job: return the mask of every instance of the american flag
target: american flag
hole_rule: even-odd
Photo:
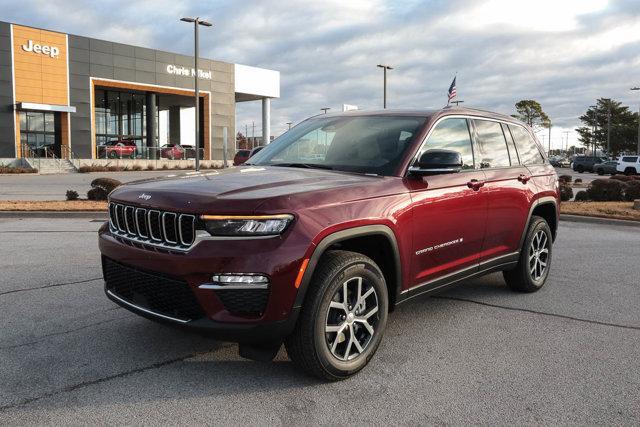
[[[449,88],[448,93],[448,104],[457,96],[456,81],[457,76],[454,76],[454,78]]]

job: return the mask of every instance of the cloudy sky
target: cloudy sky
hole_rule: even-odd
[[[511,114],[516,101],[529,98],[539,100],[553,121],[552,145],[559,148],[564,130],[572,130],[578,123],[577,117],[598,97],[610,97],[628,104],[635,110],[640,102],[640,94],[628,91],[631,86],[640,85],[640,0],[386,0],[306,0],[248,1],[102,0],[98,2],[45,0],[0,1],[0,20],[188,54],[192,53],[192,31],[177,19],[181,16],[203,16],[213,22],[215,27],[201,31],[201,55],[209,58],[273,69],[281,72],[281,98],[272,103],[272,133],[277,135],[284,130],[288,121],[296,122],[318,113],[321,106],[339,110],[343,103],[358,105],[361,109],[377,109],[382,107],[382,72],[375,64],[385,63],[396,67],[389,74],[389,108],[438,108],[446,103],[446,92],[454,74],[458,74],[458,93],[465,105]],[[241,130],[254,119],[259,129],[260,105],[255,102],[237,105],[237,129]],[[575,134],[570,135],[570,143],[575,142]]]

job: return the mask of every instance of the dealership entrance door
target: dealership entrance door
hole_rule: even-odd
[[[22,149],[30,151],[32,155],[40,157],[61,157],[61,139],[60,135],[61,121],[61,113],[57,112],[35,111],[19,111],[20,135],[20,141]]]

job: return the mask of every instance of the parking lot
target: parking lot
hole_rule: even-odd
[[[0,219],[0,271],[0,315],[3,327],[0,334],[0,424],[70,424],[157,423],[304,424],[309,423],[354,424],[481,424],[638,424],[640,420],[640,263],[640,228],[563,222],[556,245],[551,276],[545,288],[536,294],[517,294],[507,290],[499,274],[467,282],[456,289],[435,297],[417,297],[399,308],[391,315],[384,341],[369,366],[355,377],[339,383],[323,383],[295,371],[283,349],[274,363],[258,363],[238,358],[237,346],[162,326],[134,315],[110,302],[103,294],[96,233],[100,223],[86,219]]]

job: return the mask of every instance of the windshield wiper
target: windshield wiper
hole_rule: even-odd
[[[269,166],[289,167],[306,168],[314,168],[319,169],[334,170],[334,168],[330,166],[321,164],[305,163],[276,163]]]

